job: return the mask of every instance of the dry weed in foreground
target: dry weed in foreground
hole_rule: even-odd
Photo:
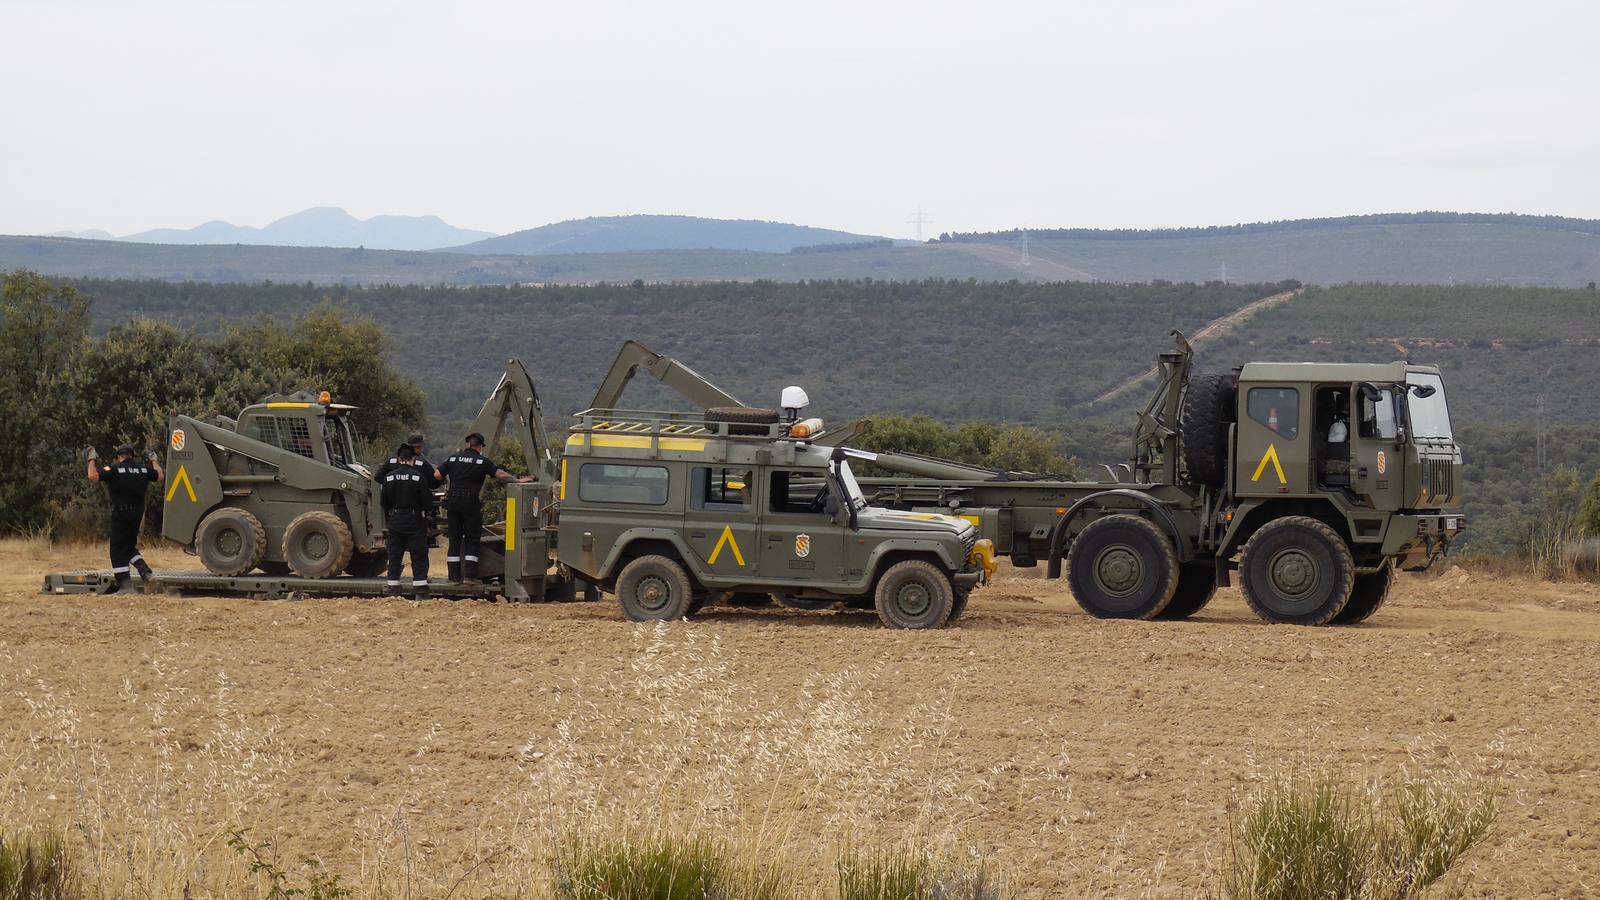
[[[63,900],[78,896],[78,878],[64,836],[52,831],[43,831],[36,833],[0,834],[0,900]]]
[[[708,837],[657,833],[640,835],[572,835],[559,846],[552,868],[551,889],[557,900],[618,900],[622,898],[647,898],[651,900],[782,900],[796,896],[791,879],[781,866],[744,853],[739,849]]]
[[[1231,853],[1223,878],[1222,894],[1232,900],[1293,900],[1310,897],[1348,897],[1390,900],[1412,897],[1439,880],[1462,855],[1484,836],[1496,815],[1498,794],[1492,783],[1457,767],[1430,776],[1407,772],[1390,792],[1351,783],[1327,773],[1281,776],[1270,779],[1248,799],[1234,823]]]
[[[836,863],[838,900],[1001,900],[1009,896],[1003,883],[979,855],[964,859],[953,855],[939,856],[921,847],[903,847],[865,851],[846,849]]]

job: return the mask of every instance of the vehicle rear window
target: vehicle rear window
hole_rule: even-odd
[[[753,474],[750,469],[695,467],[691,471],[690,508],[695,509],[711,509],[744,510],[750,508],[750,493],[754,487],[752,482]]]
[[[1247,406],[1249,417],[1286,439],[1292,440],[1297,437],[1299,420],[1299,394],[1295,388],[1253,388],[1248,391]]]
[[[665,505],[669,494],[669,473],[665,467],[655,466],[584,463],[579,470],[579,497],[586,502],[650,505]]]

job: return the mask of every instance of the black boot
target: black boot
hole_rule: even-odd
[[[138,573],[145,593],[151,593],[153,589],[152,582],[154,575],[153,571],[149,565],[141,557],[134,560],[132,564]]]
[[[460,583],[462,580],[462,563],[459,561],[447,561],[448,579],[451,583]]]
[[[421,601],[429,599],[430,595],[428,584],[423,584],[414,586],[413,600],[417,601]]]
[[[475,584],[479,583],[479,561],[470,559],[463,562],[464,581],[468,584]]]
[[[106,593],[117,593],[126,591],[131,585],[131,576],[126,572],[115,573],[115,585]]]

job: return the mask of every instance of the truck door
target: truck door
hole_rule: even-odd
[[[1369,499],[1377,509],[1396,509],[1402,505],[1404,461],[1400,448],[1396,446],[1398,426],[1396,394],[1391,386],[1358,385],[1353,395],[1357,409],[1357,420],[1352,437],[1352,492]],[[1391,502],[1384,502],[1383,497],[1393,494]]]
[[[762,521],[761,573],[764,581],[774,582],[837,581],[845,530],[833,522],[824,505],[830,486],[825,471],[818,469],[780,469],[768,469]]]
[[[713,578],[749,581],[755,574],[758,561],[758,520],[753,496],[756,488],[750,466],[691,466],[690,470],[689,491],[684,534],[687,543],[697,558],[691,561],[700,573]]]
[[[1311,425],[1312,406],[1306,387],[1298,385],[1251,384],[1245,388],[1238,420],[1234,478],[1237,496],[1269,496],[1283,494],[1304,494],[1310,491]]]

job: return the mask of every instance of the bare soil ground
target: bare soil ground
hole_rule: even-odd
[[[885,631],[869,614],[708,609],[697,621],[657,627],[628,624],[611,603],[511,606],[476,602],[369,600],[278,602],[150,596],[50,597],[36,593],[44,571],[99,566],[102,549],[0,543],[0,818],[9,824],[86,821],[191,848],[197,880],[214,876],[220,829],[236,824],[276,841],[287,856],[314,855],[371,893],[403,882],[425,896],[507,890],[517,864],[577,819],[725,828],[782,858],[819,861],[846,839],[882,844],[905,839],[972,848],[1004,867],[1021,896],[1196,896],[1212,889],[1235,802],[1268,774],[1323,765],[1362,779],[1390,779],[1409,767],[1460,766],[1497,777],[1505,790],[1498,822],[1451,883],[1469,896],[1579,897],[1600,891],[1600,595],[1591,585],[1552,585],[1453,570],[1437,578],[1403,577],[1391,602],[1365,627],[1305,629],[1258,624],[1235,591],[1225,591],[1193,622],[1100,622],[1080,612],[1062,585],[1013,571],[977,594],[960,626],[929,633]],[[154,552],[157,566],[190,567],[179,553]]]

